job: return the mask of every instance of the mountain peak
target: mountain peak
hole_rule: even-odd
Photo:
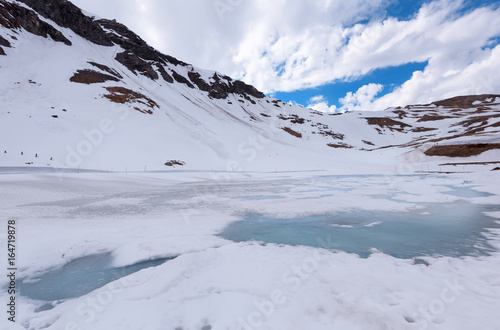
[[[123,65],[136,75],[142,75],[154,81],[161,79],[168,83],[179,83],[184,84],[190,88],[196,88],[208,93],[211,98],[226,99],[229,94],[239,94],[245,97],[251,96],[262,99],[265,95],[252,86],[225,76],[220,76],[216,73],[207,82],[193,66],[168,55],[163,54],[156,50],[124,25],[115,20],[103,19],[95,19],[86,15],[76,6],[69,1],[63,0],[48,0],[44,1],[32,0],[19,0],[27,6],[5,0],[0,0],[0,24],[9,29],[15,30],[21,28],[33,34],[58,41],[71,47],[72,43],[58,28],[68,28],[77,35],[97,45],[109,47],[119,46],[121,50],[115,55],[115,60]],[[0,55],[6,55],[1,46],[10,47],[10,43],[4,38],[0,36]],[[49,24],[44,18],[54,22],[56,26]],[[77,83],[80,79],[76,77],[71,80]],[[183,67],[187,69],[179,70],[175,67]],[[93,80],[82,79],[87,82]],[[81,68],[77,73],[85,69]]]
[[[112,42],[108,36],[96,21],[92,18],[85,15],[79,8],[69,1],[65,0],[46,0],[42,1],[38,0],[18,0],[31,8],[36,12],[45,18],[51,20],[61,27],[70,29],[78,35],[98,45],[107,46],[113,46]]]

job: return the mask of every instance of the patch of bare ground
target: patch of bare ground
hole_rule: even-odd
[[[86,69],[84,70],[77,70],[77,74],[76,72],[70,79],[71,82],[87,84],[102,83],[108,81],[113,81],[117,82],[120,80],[114,76],[113,76],[106,74],[101,73],[93,70]]]
[[[456,118],[455,117],[442,115],[433,115],[425,114],[424,116],[420,118],[417,122],[437,121],[440,120],[452,118]]]
[[[326,145],[333,148],[335,148],[352,149],[353,147],[344,143],[338,143],[336,144],[330,143]]]
[[[287,127],[284,127],[281,129],[288,133],[298,138],[302,138],[302,134],[293,130],[292,129]]]
[[[113,102],[121,104],[130,103],[138,103],[146,106],[150,109],[146,110],[141,109],[138,107],[134,107],[134,109],[143,113],[152,114],[152,110],[156,107],[156,108],[160,108],[156,102],[142,94],[122,87],[106,87],[106,90],[110,93],[103,96]]]
[[[439,129],[435,128],[431,128],[421,127],[417,127],[410,130],[413,132],[419,133],[420,132],[425,132],[437,130]]]
[[[408,115],[408,113],[406,111],[402,110],[400,110],[400,108],[398,109],[393,111],[393,113],[397,114],[399,119],[402,119]]]
[[[256,103],[255,101],[250,98],[247,94],[241,94],[246,100],[255,105]]]
[[[452,163],[447,163],[441,164],[438,166],[453,166],[470,165],[487,165],[496,164],[500,164],[500,161],[493,161],[489,162],[470,162]]]
[[[500,170],[500,167],[495,167],[497,168],[492,169],[492,171],[496,171]]]
[[[470,144],[450,145],[434,146],[424,152],[428,156],[434,156],[457,157],[468,157],[478,155],[486,151],[496,149],[500,149],[500,143],[493,143],[489,144],[483,143],[478,143],[476,144]]]
[[[474,110],[474,113],[479,114],[491,111],[494,110],[490,107],[488,107],[480,106],[480,108],[479,106],[475,112]]]
[[[288,117],[281,114],[278,117],[279,119],[284,120],[290,120],[291,123],[298,124],[304,124],[305,120],[305,119],[298,116],[299,115],[292,114],[288,116]]]
[[[334,132],[330,130],[321,130],[320,128],[319,133],[320,134],[324,136],[329,136],[335,139],[340,140],[344,140],[345,136],[344,134]]]
[[[89,61],[88,63],[95,67],[99,68],[99,69],[108,73],[120,79],[124,78],[116,71],[117,70],[112,69],[105,65],[94,62]]]
[[[310,126],[317,127],[318,129],[318,134],[325,136],[329,136],[335,139],[340,140],[344,140],[345,136],[344,134],[335,132],[329,129],[329,126],[321,123],[318,123],[314,124],[314,123]],[[316,134],[317,133],[313,131],[312,134]]]
[[[363,143],[371,146],[375,146],[375,144],[369,141],[363,140],[362,141]]]
[[[390,118],[380,117],[366,117],[365,119],[367,120],[369,125],[379,126],[381,128],[387,128],[392,131],[396,131],[403,132],[405,127],[411,127],[411,125],[398,121],[394,120]],[[381,133],[380,130],[379,133]]]
[[[500,127],[500,121],[493,124],[471,128],[470,128],[464,133],[449,136],[440,138],[431,139],[426,142],[429,143],[435,143],[448,140],[452,140],[457,138],[471,136],[475,135],[480,134],[487,128],[494,127]],[[488,131],[488,134],[499,133],[500,133],[500,131]],[[452,133],[452,131],[449,132]]]
[[[483,126],[488,124],[488,120],[490,119],[499,118],[500,114],[496,113],[497,114],[493,114],[482,116],[477,116],[471,117],[468,119],[460,122],[453,126],[459,126],[468,127],[477,124],[479,124],[479,126]]]
[[[470,107],[474,107],[473,103],[477,101],[484,102],[489,99],[493,99],[494,100],[498,97],[500,97],[500,95],[492,94],[485,94],[481,95],[460,96],[447,99],[441,101],[437,101],[432,103],[438,106],[453,107],[466,108]]]

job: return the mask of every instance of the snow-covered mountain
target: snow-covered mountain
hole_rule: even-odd
[[[486,95],[459,97],[430,104],[392,108],[378,112],[323,113],[268,97],[253,87],[220,73],[198,68],[155,50],[125,26],[115,21],[88,16],[70,2],[63,0],[0,0],[0,166],[64,167],[124,171],[136,171],[174,168],[209,170],[283,170],[352,169],[369,160],[374,170],[379,171],[403,163],[417,164],[415,168],[429,162],[444,163],[442,156],[453,156],[455,163],[497,161],[500,130],[500,95]],[[454,144],[461,143],[460,152],[453,153]],[[470,156],[467,161],[459,158]]]

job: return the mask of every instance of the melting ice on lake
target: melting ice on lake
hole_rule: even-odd
[[[363,257],[368,257],[374,248],[384,253],[400,258],[410,258],[426,256],[446,256],[455,257],[487,254],[491,249],[484,234],[487,228],[496,228],[500,226],[494,219],[483,214],[485,212],[499,210],[500,206],[471,204],[463,199],[453,203],[435,204],[430,203],[420,204],[423,208],[407,212],[388,212],[356,210],[346,213],[337,213],[282,219],[256,214],[248,214],[240,221],[232,223],[220,233],[221,237],[238,242],[245,241],[258,241],[269,243],[312,246],[355,253]],[[464,197],[476,197],[485,196],[484,194],[470,189],[456,188],[449,194]]]
[[[64,266],[45,273],[33,280],[22,280],[19,284],[20,295],[37,300],[48,301],[57,301],[81,296],[93,291],[113,281],[136,272],[142,269],[157,266],[173,258],[166,258],[143,261],[138,263],[123,267],[112,267],[112,258],[110,254],[98,254],[87,256],[70,261]]]

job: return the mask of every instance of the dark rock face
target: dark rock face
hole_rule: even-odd
[[[5,39],[0,35],[0,55],[6,55],[6,54],[2,47],[1,46],[7,47],[11,47],[10,43],[9,41]]]
[[[147,60],[160,61],[160,53],[157,52],[151,47],[143,40],[137,35],[131,31],[124,25],[113,20],[102,19],[96,21],[100,26],[106,29],[116,32],[116,34],[109,32],[105,32],[109,39],[114,43],[129,51],[133,51],[135,55]]]
[[[0,35],[0,46],[9,47],[11,47],[11,45],[9,41],[4,38]]]
[[[124,25],[113,20],[100,19],[102,20],[95,21],[105,29],[114,31],[116,33],[108,33],[108,37],[111,39],[113,43],[117,44],[127,51],[117,55],[116,60],[118,61],[134,72],[138,72],[154,80],[159,78],[157,72],[153,69],[156,67],[165,81],[172,84],[175,81],[185,84],[190,88],[194,88],[193,82],[200,90],[209,92],[209,96],[218,99],[226,99],[229,93],[233,93],[253,96],[257,98],[263,98],[265,95],[252,86],[246,84],[240,81],[232,81],[232,79],[226,76],[222,77],[227,81],[222,82],[220,77],[215,73],[214,78],[215,82],[211,84],[203,80],[198,72],[192,71],[188,72],[189,80],[183,76],[174,71],[171,76],[163,66],[168,63],[179,66],[188,66],[190,65],[171,56],[165,55],[157,51]]]
[[[257,98],[264,98],[265,96],[266,95],[259,91],[254,87],[243,82],[238,80],[236,80],[235,82],[234,80],[232,87],[233,87],[231,92],[234,93],[243,94],[247,94],[253,96]]]
[[[128,29],[126,26],[114,20],[101,19],[96,21],[103,28],[114,31],[117,34],[111,33],[106,33],[112,42],[133,53],[137,56],[145,60],[159,62],[163,64],[170,63],[174,65],[187,66],[188,64],[178,60],[171,56],[165,55],[157,51],[152,47],[150,46],[136,34]]]
[[[188,87],[193,88],[195,87],[183,76],[174,71],[173,73],[173,77],[177,82],[186,84]]]
[[[228,93],[230,93],[230,89],[229,84],[231,80],[232,79],[227,76],[219,77],[219,75],[215,73],[213,77],[211,78],[215,81],[211,86],[211,88],[209,92],[209,96],[216,99],[225,99],[228,97]],[[225,79],[225,82],[221,81]]]
[[[191,81],[197,85],[199,89],[203,91],[207,91],[207,92],[211,90],[211,86],[201,78],[201,76],[198,72],[190,71],[189,73],[188,71],[188,76]]]
[[[227,76],[220,77],[216,72],[212,78],[214,82],[210,84],[203,80],[198,72],[190,71],[188,74],[190,80],[197,85],[200,90],[209,92],[209,96],[216,99],[223,99],[227,98],[230,93],[243,95],[243,97],[253,103],[256,101],[251,100],[247,95],[253,96],[257,98],[261,98],[265,97],[265,95],[252,86],[246,84],[240,81],[234,81]]]
[[[72,44],[62,33],[46,22],[40,20],[37,14],[33,11],[17,5],[0,0],[0,24],[7,28],[13,29],[22,28],[31,33],[46,38],[49,36],[55,41],[62,42],[69,46]]]
[[[153,80],[157,80],[159,77],[157,73],[149,62],[143,60],[135,54],[131,52],[126,51],[116,55],[115,59],[119,62],[125,66],[131,71],[135,73],[138,72],[143,75]]]
[[[106,46],[112,46],[113,44],[102,28],[91,18],[83,14],[81,10],[69,1],[65,0],[19,0],[34,9],[37,12],[44,17],[50,19],[62,27],[68,28],[77,34],[96,44]]]
[[[116,77],[117,78],[121,79],[123,78],[119,73],[105,65],[93,62],[87,62],[90,64],[94,66],[95,67],[99,68],[99,69],[108,73]]]
[[[121,53],[116,56],[116,60],[133,72],[138,72],[154,80],[159,78],[158,73],[153,69],[156,67],[165,81],[169,83],[173,83],[174,79],[165,69],[163,65],[170,63],[174,65],[187,66],[188,64],[178,60],[171,56],[165,55],[157,51],[124,25],[113,20],[101,19],[96,22],[102,27],[108,30],[114,31],[115,33],[108,32],[107,34],[110,39],[114,43],[120,46],[127,51]],[[189,80],[181,80],[185,77],[181,77],[180,82],[190,85]]]
[[[157,66],[156,66],[162,77],[165,81],[169,83],[173,83],[174,81],[174,80],[171,75],[169,75],[167,71],[165,69],[161,64],[157,64]]]

